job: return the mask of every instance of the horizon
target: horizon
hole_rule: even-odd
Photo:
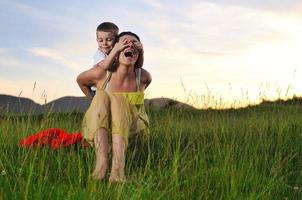
[[[295,96],[302,96],[302,61],[299,56],[302,51],[302,2],[297,0],[272,2],[268,0],[260,1],[241,1],[231,0],[199,1],[195,0],[185,1],[165,1],[137,0],[121,2],[109,2],[103,5],[98,1],[85,2],[64,0],[57,4],[50,1],[14,1],[2,0],[0,4],[1,15],[0,50],[0,93],[29,98],[40,104],[67,96],[84,96],[76,83],[76,76],[81,72],[88,69],[92,66],[92,57],[96,50],[95,31],[97,25],[105,21],[111,21],[117,24],[121,31],[131,31],[137,33],[141,39],[144,46],[145,58],[144,66],[151,73],[153,80],[150,86],[146,91],[146,98],[170,98],[199,107],[203,104],[224,106],[257,104],[264,98],[270,100],[291,98]],[[121,12],[111,12],[117,9]],[[86,10],[90,12],[83,14]]]
[[[262,99],[258,102],[254,102],[249,104],[240,104],[224,106],[217,104],[211,105],[204,102],[203,106],[200,106],[181,101],[176,99],[164,97],[146,98],[144,99],[149,101],[156,100],[167,100],[161,102],[165,104],[163,104],[159,105],[158,103],[155,103],[157,106],[154,107],[160,106],[158,107],[169,105],[170,100],[183,105],[186,107],[187,105],[191,107],[192,108],[200,110],[206,110],[210,109],[217,110],[239,109],[243,109],[247,108],[251,106],[259,106],[266,103],[277,103],[282,102],[284,103],[299,100],[297,101],[302,101],[302,96],[293,96],[293,97],[285,99],[280,98],[272,100],[273,99]],[[20,98],[29,100],[36,104],[40,106],[45,106],[61,99],[68,98],[81,98],[85,99],[89,101],[85,96],[63,96],[56,99],[54,99],[50,101],[46,101],[42,103],[37,102],[32,99],[28,97],[24,97],[5,94],[0,93],[0,97],[3,96],[7,96],[12,97],[17,99]],[[1,103],[1,98],[0,100],[0,105]]]

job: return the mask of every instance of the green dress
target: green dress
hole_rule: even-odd
[[[108,72],[105,80],[97,85],[96,95],[94,96],[90,106],[85,114],[82,125],[82,133],[87,142],[93,146],[93,142],[96,132],[101,128],[105,128],[109,133],[121,135],[124,139],[126,147],[128,144],[128,138],[133,135],[138,134],[148,134],[149,120],[145,110],[144,103],[144,93],[141,91],[139,91],[141,73],[141,69],[139,67],[136,71],[136,76],[137,92],[114,92],[106,91],[107,85],[111,77],[111,72]]]

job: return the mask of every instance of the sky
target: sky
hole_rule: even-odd
[[[125,0],[109,1],[93,0],[89,1],[71,0],[63,0],[59,1],[49,0],[42,1],[38,0],[0,0],[0,94],[5,94],[30,98],[38,103],[43,104],[64,96],[83,96],[76,82],[76,78],[79,73],[92,67],[92,59],[97,47],[95,39],[95,29],[101,23],[107,21],[113,22],[118,25],[121,31],[131,31],[139,35],[144,46],[145,57],[144,66],[152,75],[152,82],[146,91],[146,98],[166,97],[188,103],[198,107],[211,107],[218,108],[243,106],[249,104],[259,103],[263,99],[274,100],[278,98],[284,99],[302,95],[302,0],[296,0],[249,0],[244,1],[234,0],[188,0],[184,1],[170,0]]]

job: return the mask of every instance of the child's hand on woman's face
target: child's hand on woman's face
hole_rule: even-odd
[[[142,51],[143,50],[143,46],[141,42],[140,41],[136,41],[135,43],[134,41],[134,44],[138,51]]]
[[[129,39],[125,38],[124,38],[118,42],[114,45],[114,48],[119,52],[120,52],[127,48],[128,46],[129,48],[129,41],[130,43]]]

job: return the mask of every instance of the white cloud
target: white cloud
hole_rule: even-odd
[[[254,0],[250,1],[230,0],[203,0],[203,2],[207,2],[219,5],[237,6],[254,9],[266,11],[269,11],[281,13],[299,13],[299,11],[301,11],[302,6],[302,2],[299,0],[290,0],[286,1],[282,0]]]
[[[8,49],[6,48],[0,48],[0,54],[2,54],[8,52]]]
[[[75,76],[77,72],[87,69],[91,63],[91,58],[96,48],[94,37],[95,28],[102,20],[113,21],[119,25],[121,31],[128,30],[138,33],[141,38],[145,48],[145,65],[152,74],[154,80],[149,90],[153,96],[176,96],[182,92],[180,77],[182,78],[189,88],[198,92],[205,81],[214,89],[219,88],[223,91],[231,81],[235,88],[244,87],[248,88],[259,87],[259,82],[263,79],[279,80],[285,82],[290,81],[290,73],[286,73],[286,67],[290,66],[290,71],[293,67],[302,65],[298,55],[301,51],[302,41],[299,37],[302,33],[302,21],[301,14],[297,14],[301,9],[299,1],[264,1],[265,6],[261,5],[260,1],[247,2],[239,1],[199,1],[195,0],[187,1],[158,1],[142,0],[143,4],[137,4],[148,6],[131,9],[130,5],[116,4],[108,4],[111,10],[105,10],[96,6],[88,13],[82,16],[72,13],[82,9],[76,5],[68,10],[69,14],[61,13],[57,16],[49,11],[45,12],[33,7],[14,2],[13,4],[20,12],[33,18],[44,19],[49,22],[45,26],[53,26],[49,34],[55,32],[60,34],[52,44],[48,44],[46,39],[43,47],[30,47],[29,52],[37,58],[45,58],[69,69],[64,71]],[[21,60],[10,59],[6,60],[2,57],[0,63],[15,66],[20,65]],[[70,88],[76,93],[78,88],[73,88],[74,80],[70,80]],[[122,12],[111,14],[112,9],[119,10],[126,7]],[[277,12],[283,5],[287,8],[285,12]],[[46,71],[52,66],[53,62],[48,62]],[[5,49],[0,49],[0,53],[7,53]],[[26,66],[31,67],[32,63],[28,62]],[[58,80],[58,88],[62,80]],[[287,2],[291,6],[286,6]]]
[[[42,48],[31,48],[33,49],[29,49],[29,53],[30,51],[33,55],[38,56],[45,57],[58,62],[64,66],[71,69],[76,70],[82,69],[83,67],[79,64],[69,59],[65,58],[63,53],[54,49]]]
[[[166,12],[154,14],[153,12],[145,13],[144,28],[151,37],[147,39],[145,64],[152,71],[158,88],[171,84],[177,87],[181,85],[179,80],[181,76],[188,88],[198,92],[202,90],[201,84],[205,82],[225,98],[231,94],[224,89],[230,82],[236,90],[234,96],[240,97],[242,89],[250,92],[254,99],[259,92],[259,84],[266,81],[271,84],[278,81],[281,90],[285,90],[291,84],[298,88],[297,81],[293,81],[291,76],[295,68],[299,68],[302,64],[298,54],[302,51],[302,41],[299,36],[302,32],[302,21],[301,17],[287,13],[272,12],[268,10],[260,10],[253,7],[246,7],[235,5],[229,5],[200,2],[185,8],[187,12],[179,12],[171,8]],[[157,91],[171,96],[170,91]]]
[[[50,21],[56,18],[57,17],[52,15],[46,10],[42,10],[21,2],[13,1],[2,0],[1,3],[2,5],[0,6],[8,8],[12,8],[13,11],[19,14],[23,14],[23,15],[31,17],[33,19],[38,20],[36,19],[43,20],[44,22],[49,21]]]
[[[17,67],[22,66],[23,63],[21,61],[14,58],[8,57],[1,57],[0,60],[0,67],[4,69],[4,68],[9,67]]]
[[[157,9],[161,10],[165,8],[165,5],[161,2],[158,0],[143,0],[144,3],[149,6],[155,9]]]

